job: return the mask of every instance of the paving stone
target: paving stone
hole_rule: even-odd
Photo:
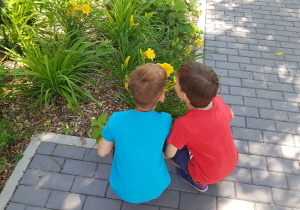
[[[220,84],[225,85],[237,86],[241,86],[241,80],[237,78],[219,77],[221,78],[219,78]]]
[[[123,202],[121,210],[158,210],[158,206],[154,206],[139,204],[135,204],[124,202]]]
[[[267,83],[263,81],[258,81],[246,79],[242,79],[242,86],[245,87],[259,89],[267,89]]]
[[[239,200],[233,199],[231,199],[219,197],[217,199],[217,210],[238,210],[242,208],[244,210],[254,210],[254,203],[252,202]]]
[[[278,157],[280,158],[281,156],[280,147],[279,145],[271,144],[262,143],[254,142],[249,142],[249,154],[257,155],[262,156]]]
[[[299,111],[299,108],[297,103],[287,102],[279,101],[271,100],[272,108],[277,110],[290,111],[295,111],[295,112]]]
[[[65,145],[59,145],[54,149],[53,156],[57,156],[66,158],[82,160],[86,152],[86,148],[77,147],[73,146]]]
[[[256,97],[256,94],[255,89],[247,88],[238,87],[234,87],[230,86],[229,88],[230,90],[230,94],[233,95],[247,96],[252,97]]]
[[[287,159],[300,160],[300,148],[293,147],[287,146],[281,146],[282,156],[283,158]]]
[[[28,210],[50,210],[48,208],[44,208],[38,207],[29,206],[25,209]]]
[[[166,189],[159,197],[155,199],[148,202],[150,204],[162,206],[174,208],[178,208],[179,202],[179,193],[178,191],[170,190]],[[189,195],[196,195],[198,194],[189,193]]]
[[[91,150],[87,150],[85,155],[83,159],[84,160],[93,162],[109,164],[112,164],[113,157],[112,153],[110,153],[106,156],[104,157],[100,157],[97,152],[97,150],[93,149],[90,151]]]
[[[277,206],[264,204],[260,203],[256,203],[255,206],[256,206],[256,210],[291,210],[290,208],[286,208]]]
[[[115,193],[112,189],[110,185],[111,184],[109,184],[106,194],[106,196],[105,197],[114,199],[119,200],[121,200]]]
[[[259,109],[260,117],[264,119],[276,120],[283,121],[288,121],[287,112],[285,111],[274,110],[268,109]]]
[[[254,45],[249,45],[249,49],[253,51],[264,52],[271,52],[271,51],[270,47],[266,46]],[[264,64],[259,64],[262,65]]]
[[[70,192],[83,194],[87,195],[96,196],[105,197],[105,193],[108,186],[108,182],[107,180],[103,180],[88,178],[80,177],[76,177]]]
[[[287,174],[286,176],[288,185],[288,188],[291,190],[300,191],[300,176],[292,175]]]
[[[67,159],[63,169],[61,173],[64,173],[74,175],[89,177],[93,177],[94,174],[97,166],[97,164],[95,163],[83,161],[68,159]]]
[[[283,96],[281,92],[273,91],[265,90],[261,90],[257,89],[256,92],[258,98],[272,99],[275,100],[283,100]]]
[[[239,65],[238,63],[234,63],[228,62],[217,61],[216,63],[216,67],[218,68],[231,69],[236,70],[240,70]]]
[[[233,110],[235,117],[236,115],[252,117],[257,117],[258,119],[259,115],[258,112],[258,108],[242,106],[233,105],[232,107],[231,105],[231,109]]]
[[[295,144],[296,147],[300,147],[300,135],[293,135],[293,137]]]
[[[175,166],[175,165],[171,160],[167,159],[165,159],[165,163],[167,167],[169,172],[172,173],[176,173],[177,175],[177,166]]]
[[[225,104],[229,105],[229,106],[233,104],[238,105],[243,105],[243,98],[240,96],[235,96],[224,94],[219,94],[222,98],[225,103]]]
[[[244,127],[244,128],[246,127],[245,122],[245,117],[237,116],[236,115],[230,123],[231,126],[238,127]]]
[[[216,51],[222,54],[229,55],[238,55],[238,50],[236,49],[220,48],[216,48]],[[227,69],[226,67],[225,69]]]
[[[48,157],[50,156],[35,154],[37,155],[34,155],[33,159],[30,165],[29,164],[29,168],[42,169],[40,170],[53,171],[60,172],[61,170],[60,166],[53,160],[56,160],[60,165],[64,165],[65,158],[55,157]]]
[[[237,166],[240,167],[247,168],[251,168],[265,170],[267,169],[267,164],[265,158],[266,157],[253,155],[243,154],[239,154],[239,160]]]
[[[275,66],[280,67],[296,68],[299,68],[298,64],[295,62],[281,61],[275,60]]]
[[[225,178],[223,179],[225,180],[239,182],[251,184],[252,183],[251,178],[251,174],[250,169],[236,167],[234,171],[229,175]]]
[[[252,179],[254,184],[263,186],[279,188],[287,189],[287,184],[285,176],[285,174],[281,173],[272,172],[259,170],[251,169]]]
[[[300,114],[299,113],[289,112],[288,113],[290,123],[291,122],[300,123]]]
[[[288,173],[298,175],[300,175],[300,168],[299,163],[298,161],[275,158],[267,157],[266,158],[268,166],[268,170],[271,171],[284,173]]]
[[[246,121],[247,127],[248,128],[258,129],[271,131],[276,131],[275,125],[273,120],[269,120],[261,119],[246,117]]]
[[[235,139],[242,140],[247,140],[251,141],[262,142],[262,135],[260,130],[249,129],[245,128],[239,128],[233,127],[232,130],[233,134],[233,138]]]
[[[181,193],[179,209],[190,210],[199,210],[199,206],[202,209],[216,210],[216,198],[215,196],[211,196],[199,194],[183,193]]]
[[[243,199],[252,201],[257,202],[271,203],[272,201],[271,192],[269,187],[266,187],[251,185],[239,183],[236,183],[236,187],[237,197],[239,199]]]
[[[213,69],[218,76],[224,77],[228,77],[228,70],[217,68],[215,68]]]
[[[41,143],[36,153],[41,154],[47,155],[51,155],[56,145],[56,144],[49,142],[41,142]]]
[[[216,61],[210,60],[204,60],[204,64],[212,68],[215,68],[216,66]]]
[[[289,75],[289,71],[288,68],[284,67],[273,67],[265,66],[264,67],[263,66],[265,73],[272,74],[276,74],[280,76],[281,75]],[[275,85],[274,83],[275,87],[279,85],[279,86],[283,83],[275,83]],[[267,82],[267,84],[271,83],[272,85],[272,82]],[[282,90],[282,89],[283,88],[279,89]],[[284,83],[283,85],[285,85]],[[277,90],[276,88],[275,90]],[[287,91],[286,89],[285,91]]]
[[[249,154],[248,153],[248,145],[247,141],[234,140],[234,142],[238,152],[241,153]]]
[[[278,144],[280,145],[293,146],[295,145],[293,140],[293,136],[291,134],[287,134],[275,132],[263,131],[263,141],[266,143]]]
[[[111,199],[103,198],[88,196],[85,203],[83,210],[95,210],[96,205],[97,206],[101,207],[101,210],[119,210],[121,209],[122,201],[116,200]]]
[[[66,192],[56,191],[53,190],[46,205],[46,208],[55,209],[75,210],[81,210],[83,206],[86,197],[87,196],[78,194]]]
[[[228,60],[229,62],[244,63],[251,63],[250,58],[248,57],[237,56],[230,55],[228,56]]]
[[[296,94],[283,92],[283,96],[285,101],[296,102],[296,103],[300,103],[300,94]]]
[[[98,166],[94,176],[94,178],[109,180],[110,176],[110,173],[112,165],[104,164],[98,164]]]
[[[38,183],[37,187],[44,188],[57,190],[64,191],[68,191],[70,190],[75,177],[76,176],[71,175],[59,174],[61,173],[44,172],[43,175]]]
[[[172,190],[183,191],[183,192],[198,193],[198,191],[193,187],[192,186],[181,179],[178,174],[170,174],[171,178],[171,183],[168,188]]]
[[[229,77],[238,78],[249,79],[253,79],[253,77],[252,72],[250,72],[239,70],[241,71],[235,70],[229,70]]]
[[[235,196],[234,183],[229,181],[220,181],[220,182],[208,186],[208,190],[205,192],[200,194],[203,194],[216,196],[225,197],[234,198]]]
[[[274,66],[275,66],[275,64],[274,60],[267,59],[257,58],[251,58],[252,63],[258,65]]]
[[[294,89],[296,93],[300,93],[300,85],[293,85]]]
[[[278,122],[274,122],[276,123],[277,131],[279,132],[292,134],[296,134],[296,135],[300,133],[300,124],[292,123],[283,122],[277,121]]]
[[[273,74],[267,74],[254,72],[253,75],[255,80],[269,81],[272,82],[279,82],[278,76]]]
[[[32,169],[28,169],[24,175],[21,182],[20,183],[20,184],[27,185],[36,185],[41,176],[42,176],[43,172],[44,171]]]
[[[45,189],[41,189],[29,186],[19,185],[11,200],[12,201],[17,203],[30,204],[28,205],[39,206],[43,206],[45,205],[50,194],[50,190]]]
[[[300,192],[294,191],[283,190],[281,189],[272,188],[272,192],[275,205],[276,204],[293,207],[299,208],[300,206]]]
[[[207,56],[204,58],[207,60],[214,60],[223,61],[227,61],[227,55],[217,54],[211,54],[213,55]],[[210,57],[211,56],[213,57]]]
[[[16,203],[10,202],[6,209],[7,210],[25,210],[26,206],[23,204]]]

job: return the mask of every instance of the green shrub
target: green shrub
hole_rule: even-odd
[[[98,72],[97,66],[99,57],[110,53],[109,51],[97,50],[93,50],[93,46],[99,44],[99,42],[91,42],[87,41],[87,37],[84,37],[77,39],[70,43],[69,39],[73,34],[67,35],[69,36],[56,37],[56,32],[54,31],[50,39],[46,38],[38,38],[36,43],[29,43],[24,46],[24,56],[20,56],[20,55],[10,51],[12,58],[16,61],[24,64],[27,68],[23,69],[14,69],[8,75],[17,76],[24,81],[18,85],[14,85],[14,88],[18,89],[20,94],[19,96],[25,96],[32,100],[31,107],[32,108],[39,104],[45,106],[45,112],[50,101],[54,104],[53,98],[57,95],[64,99],[68,102],[68,106],[73,112],[77,111],[81,111],[80,107],[79,100],[85,101],[89,99],[93,100],[96,104],[99,104],[97,100],[82,86],[89,83],[93,88],[93,82],[99,82],[93,78]]]
[[[4,157],[0,157],[0,174],[7,165],[8,160]]]
[[[22,53],[22,48],[23,42],[27,40],[32,38],[36,33],[36,29],[34,25],[34,22],[37,17],[35,10],[34,1],[32,0],[27,0],[11,1],[7,0],[5,3],[5,7],[1,9],[2,13],[1,18],[4,24],[1,27],[2,34],[4,38],[4,44],[3,42],[4,47],[14,50],[19,53]]]
[[[15,143],[16,139],[16,136],[14,132],[11,128],[11,125],[8,120],[1,119],[0,122],[0,150],[7,145],[7,146],[11,146]]]

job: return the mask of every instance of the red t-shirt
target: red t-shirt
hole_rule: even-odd
[[[235,168],[238,161],[238,153],[234,143],[231,131],[230,122],[232,119],[231,109],[225,104],[220,96],[216,96],[213,100],[213,107],[208,110],[202,110],[196,109],[190,110],[182,117],[178,118],[175,122],[170,136],[167,141],[169,143],[175,146],[177,148],[181,150],[185,144],[193,156],[190,160],[188,166],[189,172],[194,180],[200,183],[207,184],[211,184],[219,182],[231,173]]]

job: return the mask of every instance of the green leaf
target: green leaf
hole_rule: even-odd
[[[101,134],[101,130],[98,128],[94,128],[92,134],[92,138],[97,140]]]
[[[98,120],[94,119],[91,119],[91,122],[93,126],[98,126],[99,125]]]
[[[108,121],[107,120],[107,113],[102,114],[98,119],[99,124],[100,123]]]
[[[174,25],[176,18],[176,14],[173,12],[169,13],[166,17],[166,18],[168,22],[171,26]]]
[[[98,145],[102,137],[101,133],[96,140],[96,142]]]

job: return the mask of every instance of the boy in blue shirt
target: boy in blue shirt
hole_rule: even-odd
[[[167,73],[163,68],[156,64],[148,63],[135,69],[130,76],[129,87],[137,108],[126,111],[122,111],[112,114],[102,132],[103,137],[98,144],[98,154],[103,157],[110,153],[115,146],[115,150],[110,177],[110,183],[111,187],[118,196],[125,201],[132,203],[140,203],[147,202],[158,197],[167,188],[170,183],[170,176],[164,161],[163,152],[164,143],[169,135],[172,119],[170,115],[166,113],[159,113],[154,111],[158,102],[163,102],[165,97],[164,92],[165,85],[167,78]]]

